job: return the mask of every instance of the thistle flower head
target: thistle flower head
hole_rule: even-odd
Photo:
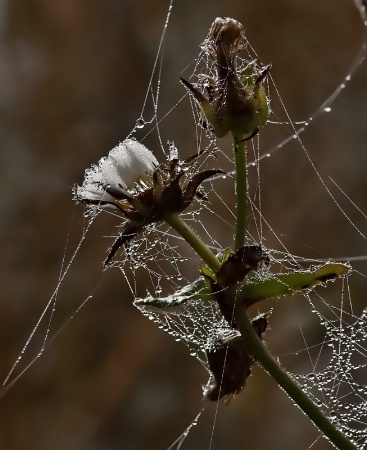
[[[86,171],[83,185],[76,188],[76,198],[79,202],[97,205],[101,207],[106,206],[118,207],[115,202],[115,198],[107,191],[121,189],[128,191],[134,191],[151,182],[152,175],[155,169],[159,164],[152,152],[143,145],[137,141],[132,139],[127,139],[112,149],[107,156],[102,158],[97,165],[93,166]]]
[[[75,198],[77,202],[87,204],[93,210],[103,207],[110,207],[118,210],[123,216],[122,230],[117,239],[111,248],[105,264],[107,266],[119,248],[143,230],[145,226],[162,220],[171,213],[180,213],[186,209],[197,194],[198,187],[204,180],[220,172],[219,170],[210,170],[199,172],[190,170],[199,155],[195,155],[182,162],[177,158],[170,159],[167,163],[159,164],[152,152],[140,143],[132,139],[127,139],[109,152],[108,156],[102,158],[99,163],[86,171],[83,184],[74,189]]]

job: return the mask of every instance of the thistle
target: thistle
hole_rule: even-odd
[[[84,185],[75,187],[75,199],[80,203],[84,203],[94,208],[111,208],[120,212],[123,217],[122,229],[112,246],[103,265],[108,266],[119,248],[142,231],[147,225],[164,220],[166,216],[183,212],[190,204],[195,196],[204,197],[196,191],[203,181],[222,171],[218,170],[209,170],[198,172],[191,170],[193,164],[197,159],[199,155],[194,155],[181,162],[178,158],[173,158],[160,165],[153,154],[142,144],[132,139],[127,139],[111,150],[107,156],[102,158],[99,163],[86,171]]]

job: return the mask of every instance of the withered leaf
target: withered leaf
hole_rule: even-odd
[[[268,262],[268,257],[264,252],[260,246],[254,245],[247,246],[244,246],[240,248],[223,263],[216,275],[217,279],[217,284],[222,287],[226,287],[239,282],[243,280],[246,275],[252,270],[256,270],[262,262]]]
[[[249,353],[245,343],[238,332],[234,332],[230,339],[222,340],[212,349],[206,351],[211,376],[205,388],[204,396],[212,401],[217,401],[226,396],[236,396],[244,387],[247,379],[251,373],[251,368],[255,361],[254,357]],[[260,315],[252,320],[252,324],[260,338],[266,330],[268,324],[266,315]]]

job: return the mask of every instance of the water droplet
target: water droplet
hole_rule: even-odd
[[[145,122],[143,118],[141,116],[138,120],[137,118],[136,124],[136,128],[139,128],[140,129],[144,127],[145,126]]]
[[[327,107],[323,108],[323,111],[326,112],[330,112],[331,110],[331,108],[330,107]]]

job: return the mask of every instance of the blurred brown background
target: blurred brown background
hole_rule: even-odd
[[[4,380],[33,329],[57,283],[64,252],[68,261],[83,230],[83,209],[71,201],[71,185],[82,182],[84,171],[130,132],[140,114],[168,8],[168,0],[0,0],[0,69],[1,219],[0,380]],[[187,350],[140,314],[131,304],[132,297],[119,270],[111,270],[102,275],[101,263],[110,241],[102,237],[113,233],[106,220],[96,221],[58,295],[51,335],[71,316],[89,294],[94,296],[0,401],[0,449],[5,450],[59,450],[166,449],[187,426],[203,405],[201,387],[208,375]],[[363,27],[353,1],[235,0],[175,0],[165,42],[160,103],[161,116],[173,106],[184,93],[178,79],[185,67],[193,61],[214,17],[231,16],[244,23],[248,37],[263,62],[273,64],[272,75],[293,120],[304,120],[321,104],[345,76],[363,40]],[[367,243],[352,227],[331,200],[299,146],[292,143],[262,163],[263,214],[290,251],[302,256],[335,257],[366,254]],[[257,367],[244,392],[228,405],[220,405],[211,448],[282,450],[306,449],[319,434],[261,369]],[[333,106],[331,112],[320,116],[301,138],[324,179],[331,176],[362,210],[366,211],[367,67],[364,63]],[[307,301],[301,300],[276,304],[267,343],[279,355],[302,347],[298,323],[307,328]],[[187,100],[186,115],[174,111],[160,129],[165,140],[172,140],[189,155],[197,147]],[[214,405],[210,405],[181,448],[208,449],[213,426]],[[13,375],[17,375],[40,349],[47,324],[45,320]],[[356,275],[351,282],[356,313],[365,305],[366,282]],[[280,126],[269,125],[260,138],[264,153],[283,137]],[[367,233],[367,222],[334,190],[346,211],[363,233]],[[268,230],[267,247],[281,248]],[[366,262],[355,263],[356,270],[366,273]],[[324,441],[312,447],[319,450],[331,448]],[[310,331],[316,342],[322,342],[322,334]],[[292,370],[302,370],[301,358]]]

